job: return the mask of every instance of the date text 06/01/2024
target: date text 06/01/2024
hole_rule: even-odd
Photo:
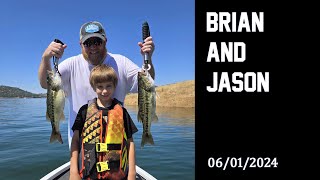
[[[246,157],[244,162],[242,157],[236,158],[237,157],[233,157],[221,158],[223,157],[215,158],[212,157],[208,158],[208,167],[211,168],[221,168],[225,171],[227,167],[236,168],[241,168],[242,170],[246,170],[247,166],[249,168],[277,168],[278,166],[277,158],[275,157],[272,158],[268,157],[257,157],[259,158],[253,157]]]

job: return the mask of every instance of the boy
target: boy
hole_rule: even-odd
[[[132,134],[138,131],[130,116],[125,108],[121,106],[120,102],[116,99],[112,97],[118,81],[117,75],[113,68],[104,64],[100,64],[92,69],[90,75],[90,84],[98,96],[80,108],[72,128],[74,132],[71,145],[70,174],[70,179],[114,179],[119,180],[126,179],[131,180],[135,179],[136,172],[135,165],[135,146],[133,140]],[[80,147],[82,150],[81,157],[80,172],[78,168],[79,152]]]

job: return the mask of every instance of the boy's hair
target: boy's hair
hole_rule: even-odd
[[[116,87],[118,82],[118,78],[116,73],[114,69],[110,66],[108,66],[104,64],[101,64],[96,66],[91,70],[90,74],[90,78],[89,80],[91,85],[93,89],[95,89],[95,85],[98,83],[108,82],[112,82],[114,86],[115,87]]]

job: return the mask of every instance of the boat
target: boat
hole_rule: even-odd
[[[70,162],[68,162],[55,169],[40,179],[41,180],[69,180],[69,174],[70,166]],[[155,180],[157,179],[150,174],[138,166],[136,164],[136,180]]]

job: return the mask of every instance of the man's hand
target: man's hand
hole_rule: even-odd
[[[143,57],[144,55],[144,53],[149,53],[150,57],[151,57],[154,51],[155,47],[155,45],[154,44],[151,36],[150,36],[146,38],[144,43],[140,42],[137,44],[139,45],[141,49],[140,48],[140,53],[141,53]]]
[[[68,46],[65,44],[63,45],[59,43],[57,43],[53,41],[53,43],[52,41],[44,52],[42,56],[43,59],[48,60],[52,58],[54,55],[57,58],[61,58],[64,52],[64,49]]]

